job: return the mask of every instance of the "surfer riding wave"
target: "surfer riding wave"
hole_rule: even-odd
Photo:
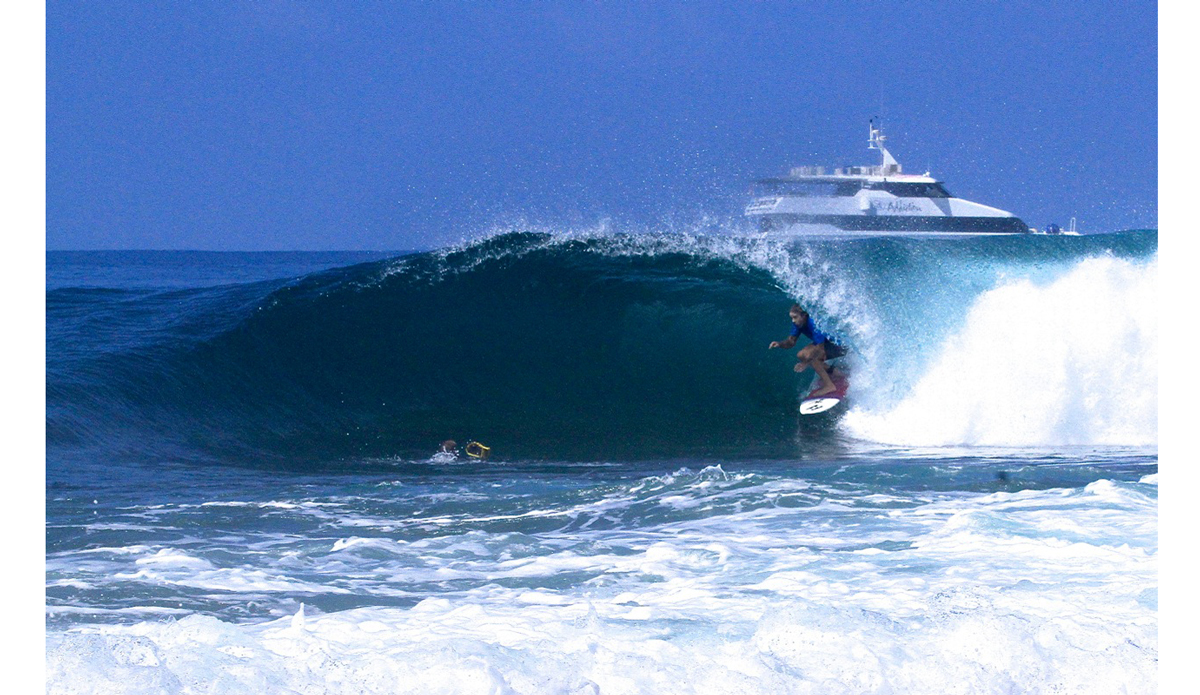
[[[789,349],[795,346],[800,335],[806,337],[812,342],[797,353],[797,363],[793,370],[800,373],[811,367],[820,379],[821,386],[808,395],[812,397],[833,393],[837,388],[830,375],[833,367],[827,364],[828,361],[846,354],[846,349],[831,339],[817,328],[809,314],[798,304],[793,304],[789,311],[789,316],[793,324],[791,334],[784,340],[772,341],[768,347],[770,349],[780,348]]]

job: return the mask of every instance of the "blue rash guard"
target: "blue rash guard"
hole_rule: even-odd
[[[818,329],[810,315],[803,326],[799,326],[793,323],[790,335],[794,337],[804,336],[810,339],[813,344],[825,344],[826,355],[826,359],[832,359],[845,354],[845,349]]]

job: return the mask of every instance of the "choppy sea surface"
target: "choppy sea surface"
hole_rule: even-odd
[[[510,233],[421,253],[52,252],[47,255],[46,668],[49,693],[1153,693],[1158,687],[1157,231],[1092,236],[814,242],[700,236]],[[766,348],[789,333],[788,307],[797,300],[850,352],[851,398],[823,416],[796,414],[812,376],[793,373],[793,352]],[[1111,358],[1138,345],[1141,374],[1130,374]],[[492,448],[485,461],[461,453],[470,439]],[[446,438],[458,441],[458,454],[434,453]]]

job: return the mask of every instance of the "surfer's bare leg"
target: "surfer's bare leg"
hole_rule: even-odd
[[[822,387],[811,393],[812,396],[820,396],[836,391],[836,386],[829,375],[827,366],[822,360],[815,360],[812,364],[814,370],[817,374],[822,382]]]
[[[825,362],[825,351],[823,345],[811,344],[797,352],[798,363],[795,367],[796,372],[802,372],[809,367],[813,368],[821,382],[821,386],[812,392],[810,396],[821,396],[835,391],[836,387],[829,374],[829,369]]]

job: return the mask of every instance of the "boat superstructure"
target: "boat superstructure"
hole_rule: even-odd
[[[758,196],[745,208],[745,215],[758,223],[759,230],[765,234],[844,237],[885,235],[945,237],[1029,233],[1030,229],[1020,218],[1003,210],[955,197],[936,179],[927,173],[920,175],[903,174],[901,165],[884,146],[886,138],[871,120],[868,148],[880,151],[880,165],[836,168],[828,175],[824,167],[795,167],[787,176],[757,180]]]

